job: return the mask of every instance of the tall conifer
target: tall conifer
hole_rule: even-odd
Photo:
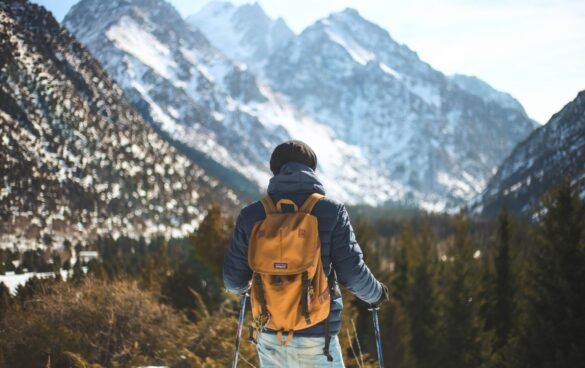
[[[429,368],[436,367],[438,363],[437,348],[438,318],[438,298],[436,284],[437,254],[432,233],[428,224],[424,224],[416,243],[418,250],[418,258],[415,262],[412,279],[412,286],[407,310],[410,318],[412,337],[412,348],[417,360],[417,368]]]
[[[449,250],[445,267],[445,275],[444,308],[443,312],[444,326],[439,337],[441,354],[439,366],[445,367],[458,368],[478,367],[482,363],[481,330],[481,325],[478,312],[477,299],[479,284],[479,276],[474,257],[476,250],[471,238],[469,228],[469,221],[461,214],[455,218],[455,231],[453,238],[452,246]]]
[[[585,362],[585,201],[580,199],[576,190],[572,189],[568,182],[564,182],[545,198],[541,221],[538,227],[538,239],[535,241],[528,272],[528,286],[527,297],[523,304],[525,318],[517,340],[517,350],[510,356],[517,357],[518,361],[511,364],[520,367],[582,367]]]
[[[193,239],[194,253],[196,257],[210,261],[210,265],[214,272],[220,275],[223,265],[223,259],[227,251],[229,243],[229,239],[231,232],[231,220],[223,214],[221,207],[215,204],[210,207],[206,216],[201,223]]]
[[[514,280],[511,265],[511,251],[510,247],[511,235],[511,220],[508,213],[505,209],[498,217],[498,233],[497,250],[495,258],[496,286],[495,290],[494,321],[495,339],[493,349],[496,351],[502,348],[507,344],[510,332],[513,326],[514,310]]]

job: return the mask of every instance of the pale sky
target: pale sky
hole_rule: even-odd
[[[457,73],[475,75],[500,90],[510,93],[522,103],[530,116],[541,123],[547,122],[550,117],[574,98],[578,92],[585,89],[585,0],[353,0],[258,0],[260,4],[271,17],[282,17],[297,34],[307,26],[331,13],[350,7],[357,9],[361,15],[388,30],[392,37],[417,52],[422,59],[446,74]],[[77,0],[33,0],[52,11],[58,20],[62,20],[68,10]],[[194,13],[206,4],[209,0],[169,0],[185,16]],[[238,4],[249,2],[245,0],[232,0]]]

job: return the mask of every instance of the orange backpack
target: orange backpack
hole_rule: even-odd
[[[330,296],[327,278],[323,268],[317,218],[311,214],[313,207],[324,195],[313,193],[300,208],[290,199],[281,199],[275,205],[268,196],[261,200],[267,217],[255,224],[250,238],[248,252],[248,261],[253,273],[251,292],[252,313],[257,331],[265,327],[277,331],[277,338],[282,346],[290,341],[294,332],[314,325],[327,319],[330,311]],[[283,212],[282,205],[291,205],[295,212]],[[287,333],[286,341],[282,337],[283,331]]]

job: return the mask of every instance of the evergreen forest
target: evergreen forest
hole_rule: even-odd
[[[381,306],[380,316],[385,363],[391,368],[548,367],[582,367],[585,357],[585,202],[566,181],[546,194],[542,207],[529,219],[515,216],[504,210],[493,220],[479,219],[462,212],[454,216],[411,213],[401,216],[393,213],[364,216],[365,208],[353,211],[352,222],[367,263],[375,274],[389,286],[391,298]],[[0,250],[0,274],[21,274],[26,271],[54,273],[54,277],[33,277],[11,293],[5,284],[0,284],[0,367],[127,367],[161,365],[172,367],[226,367],[231,365],[240,296],[226,293],[222,284],[222,261],[229,242],[233,221],[219,206],[213,205],[193,236],[179,239],[139,239],[102,237],[85,244],[71,244],[68,240],[58,247],[50,237],[43,239],[45,247],[24,252],[8,249]],[[369,306],[344,291],[344,316],[340,337],[347,367],[376,367],[376,351]],[[254,345],[243,342],[239,367],[258,367]],[[84,263],[79,255],[84,250],[96,250],[100,257]],[[247,325],[252,321],[247,312]]]

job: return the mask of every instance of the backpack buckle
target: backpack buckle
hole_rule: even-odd
[[[263,329],[267,326],[270,321],[271,317],[270,312],[265,313],[260,315],[254,319],[252,324],[249,328],[249,336],[248,341],[256,345],[261,334]]]
[[[249,326],[249,334],[248,341],[253,344],[256,345],[258,344],[258,331],[253,327],[255,326]]]

